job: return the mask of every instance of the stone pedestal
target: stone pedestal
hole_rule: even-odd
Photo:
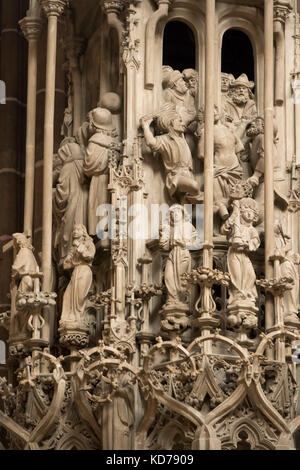
[[[68,348],[75,348],[79,349],[83,348],[87,346],[89,341],[89,330],[85,324],[81,324],[72,322],[64,322],[60,324],[59,332],[60,336],[60,344]]]
[[[185,331],[189,324],[189,320],[188,315],[189,309],[187,305],[179,302],[178,303],[170,304],[165,305],[160,312],[161,317],[162,315],[161,325],[161,329],[166,332],[170,334],[174,333],[181,334]]]

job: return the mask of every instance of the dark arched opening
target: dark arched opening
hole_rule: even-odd
[[[294,438],[294,442],[295,448],[296,450],[300,450],[300,428],[298,428],[296,432],[295,432],[293,436]]]
[[[229,29],[224,33],[222,45],[222,72],[235,75],[233,77],[238,78],[241,74],[245,73],[250,81],[254,81],[255,79],[254,54],[251,42],[248,36],[243,32],[237,29]]]
[[[189,68],[196,69],[196,49],[195,38],[192,30],[184,23],[180,21],[171,21],[167,23],[164,31],[163,52],[163,65],[171,66],[173,69],[182,71]]]

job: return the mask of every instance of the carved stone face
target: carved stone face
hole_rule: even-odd
[[[229,87],[230,83],[229,77],[223,76],[221,78],[221,90],[224,94],[225,93],[229,91]]]
[[[73,240],[81,238],[83,236],[83,232],[80,226],[79,225],[75,225],[73,232]]]
[[[241,214],[246,223],[250,223],[254,221],[255,219],[255,213],[250,207],[246,207],[241,209]]]
[[[254,137],[260,134],[263,134],[264,132],[264,123],[263,119],[259,118],[256,119],[256,120],[251,123],[247,129],[246,135],[248,136],[246,137]]]
[[[188,88],[189,88],[191,92],[196,93],[197,88],[198,84],[198,82],[197,77],[193,77],[193,76],[187,79]]]
[[[188,89],[186,83],[182,77],[175,82],[174,88],[177,92],[181,94],[185,94],[186,93]]]
[[[172,121],[172,123],[174,131],[179,132],[181,132],[180,133],[185,131],[185,127],[183,123],[182,118],[179,116]]]
[[[249,98],[249,90],[246,86],[242,85],[235,86],[232,94],[232,98],[235,104],[245,104],[248,102]]]
[[[258,117],[255,121],[255,124],[257,131],[258,129],[258,133],[263,133],[264,131],[264,120],[259,118]]]
[[[171,219],[174,223],[178,223],[178,222],[182,221],[183,214],[182,212],[182,208],[180,207],[175,207],[171,212]]]

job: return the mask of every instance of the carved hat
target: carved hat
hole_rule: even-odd
[[[235,79],[234,75],[223,72],[221,74],[222,79],[223,78],[225,78],[229,80],[230,82],[231,83],[235,81]]]
[[[231,87],[234,87],[242,85],[248,87],[246,88],[253,89],[254,87],[254,82],[248,80],[248,78],[246,74],[243,74],[231,83]]]
[[[175,70],[171,72],[168,79],[168,87],[173,88],[175,85],[176,81],[182,78],[183,78],[183,76],[181,72],[177,70]]]
[[[99,107],[97,107],[90,112],[89,116],[91,124],[97,129],[102,130],[108,130],[110,131],[114,129],[111,112],[107,109]]]

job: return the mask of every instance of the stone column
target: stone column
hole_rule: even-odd
[[[274,278],[273,264],[270,259],[274,253],[274,192],[273,169],[273,151],[274,129],[274,49],[273,18],[273,0],[265,0],[264,23],[264,32],[265,44],[264,57],[265,61],[264,70],[264,112],[265,126],[264,143],[265,147],[264,192],[265,216],[265,276],[268,280]],[[274,325],[274,304],[273,297],[270,293],[266,293],[265,318],[265,326],[267,331]]]
[[[53,164],[54,142],[54,127],[55,93],[56,63],[57,43],[57,27],[58,17],[63,13],[64,9],[68,2],[67,0],[41,0],[41,4],[48,19],[47,49],[46,70],[45,112],[44,125],[44,149],[43,172],[43,218],[42,249],[43,292],[51,292],[52,284],[52,186]],[[45,340],[51,341],[51,310],[45,307],[44,314],[45,324],[42,335]]]
[[[288,16],[292,9],[289,1],[283,0],[275,0],[274,5],[274,35],[276,50],[275,73],[275,102],[277,106],[282,106],[284,102],[285,90],[285,23]]]
[[[47,55],[46,74],[46,87],[45,110],[44,133],[44,157],[43,180],[43,214],[42,263],[42,269],[44,277],[43,282],[43,291],[49,292],[51,289],[51,261],[52,239],[52,182],[53,162],[54,140],[54,119],[55,97],[56,58],[57,38],[57,25],[58,17],[63,13],[64,9],[67,4],[67,0],[41,0],[41,4],[48,19]]]
[[[210,78],[214,75],[215,59],[215,0],[206,0],[206,16],[205,53],[205,148],[204,171],[204,242],[203,263],[204,267],[212,268],[213,229],[213,186],[214,172],[213,168],[214,154],[214,107],[215,103],[214,96],[214,81]]]
[[[38,9],[31,8],[27,13],[27,16],[19,22],[24,35],[28,41],[28,72],[27,95],[27,121],[26,144],[26,162],[25,185],[24,220],[24,233],[32,239],[33,219],[34,191],[35,156],[36,117],[36,102],[37,80],[37,41],[40,35],[42,27],[42,21],[40,17]]]
[[[209,282],[209,276],[207,276],[207,270],[212,270],[213,264],[213,189],[214,167],[214,107],[215,103],[214,82],[211,78],[214,74],[215,66],[215,0],[206,0],[206,21],[205,44],[205,127],[204,131],[205,139],[204,143],[205,147],[204,170],[204,233],[203,256],[203,270],[207,280],[200,283],[201,295],[201,318],[197,318],[194,324],[200,328],[202,336],[208,336],[211,330],[217,326],[220,321],[212,317],[212,286]],[[204,341],[204,350],[207,354],[211,352],[211,341]]]

